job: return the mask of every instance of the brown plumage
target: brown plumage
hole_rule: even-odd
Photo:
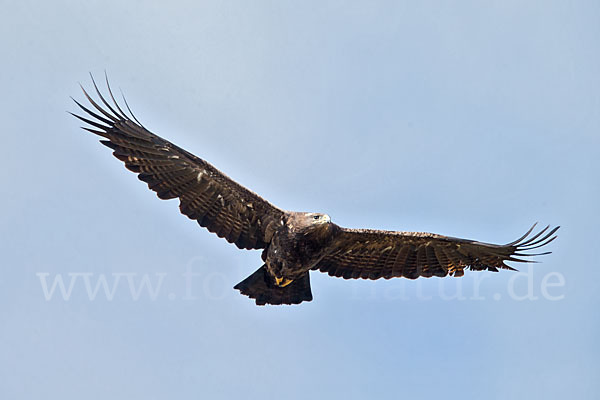
[[[312,300],[309,277],[309,270],[316,270],[346,279],[373,279],[399,277],[463,276],[465,269],[497,271],[501,269],[512,269],[506,262],[529,262],[521,257],[549,254],[549,252],[534,254],[529,251],[547,244],[556,238],[557,227],[551,230],[547,227],[530,237],[535,225],[519,239],[505,245],[497,245],[427,233],[385,231],[343,228],[335,225],[326,214],[283,211],[234,181],[205,161],[150,132],[133,115],[125,102],[131,116],[127,115],[115,101],[107,81],[107,85],[112,105],[103,97],[93,81],[94,87],[103,107],[93,100],[82,87],[83,93],[95,111],[74,100],[89,117],[73,115],[91,126],[82,128],[104,138],[101,143],[113,149],[113,154],[163,199],[179,198],[181,212],[212,232],[243,249],[263,249],[262,258],[265,264],[253,274],[234,287],[260,304],[294,304]]]

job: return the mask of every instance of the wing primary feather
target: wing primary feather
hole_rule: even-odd
[[[547,255],[553,253],[550,251],[546,252],[540,253],[522,253],[518,252],[512,253],[512,255],[519,256],[527,256],[525,257],[538,256]]]
[[[117,150],[119,146],[109,140],[100,140],[100,143],[114,150]]]
[[[112,107],[104,97],[100,91],[94,79],[92,74],[90,72],[90,76],[94,87],[97,94],[104,105],[118,118],[122,118],[122,116],[112,108]]]
[[[128,119],[127,115],[125,114],[116,101],[114,97],[109,83],[108,78],[106,71],[105,72],[105,78],[107,86],[108,91],[111,98],[115,106],[120,113],[121,114],[116,114],[118,115],[122,118],[126,120]]]
[[[525,241],[518,244],[519,247],[525,246],[535,240],[545,232],[549,227],[549,225],[548,225],[536,234],[529,238]]]
[[[83,129],[94,134],[104,137],[109,138],[109,135],[104,131],[100,131],[93,129],[85,127],[80,127]]]
[[[534,246],[540,243],[544,242],[557,231],[559,227],[557,227],[553,229],[543,237],[542,238],[537,240],[538,241],[531,242],[531,240],[530,240],[526,243],[521,244],[517,247],[522,248],[529,248],[530,246]]]
[[[113,123],[119,120],[113,115],[109,113],[97,104],[91,97],[83,87],[80,82],[80,87],[82,91],[87,99],[94,107],[95,108],[104,115]]]
[[[526,248],[523,248],[519,247],[519,249],[528,251],[531,250],[544,246],[550,243],[557,238],[557,236],[553,236],[553,237],[546,241],[536,245],[532,246],[531,245]]]
[[[122,97],[125,104],[134,121],[139,124],[142,128],[146,129],[142,124],[136,117],[130,107],[126,99],[122,90],[120,90],[121,92]]]
[[[525,239],[533,230],[538,223],[539,222],[537,222],[533,224],[533,225],[523,236],[516,240],[505,245],[506,246],[513,246]]]
[[[527,260],[516,258],[511,256],[507,256],[504,261],[509,261],[525,263],[540,263],[537,261],[531,260]]]
[[[110,126],[114,121],[109,120],[97,114],[84,106],[78,102],[78,101],[71,97],[71,98],[83,111],[97,119],[101,121]]]
[[[69,112],[71,115],[86,123],[101,129],[107,130],[111,128],[109,127],[96,122],[83,117],[73,113]]]

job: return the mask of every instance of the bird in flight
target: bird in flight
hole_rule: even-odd
[[[309,271],[314,270],[345,279],[389,279],[395,277],[403,278],[462,276],[465,269],[496,272],[500,269],[515,270],[505,262],[531,262],[523,258],[551,253],[532,254],[531,250],[544,246],[554,240],[559,227],[543,229],[533,234],[535,224],[519,239],[504,245],[492,244],[429,233],[344,228],[333,223],[327,214],[310,212],[294,212],[281,209],[234,181],[209,163],[147,130],[136,118],[123,98],[128,114],[116,102],[107,79],[106,83],[110,100],[103,96],[92,77],[92,82],[100,105],[81,87],[91,107],[74,100],[87,116],[73,115],[90,126],[82,128],[103,138],[100,142],[113,150],[113,155],[120,160],[155,192],[160,199],[179,198],[181,213],[241,249],[262,249],[262,267],[234,287],[260,305],[298,304],[312,299]]]

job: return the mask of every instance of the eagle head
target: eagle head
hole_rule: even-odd
[[[286,225],[290,230],[305,236],[311,236],[315,235],[320,236],[329,232],[332,228],[334,224],[331,223],[331,219],[328,215],[320,213],[298,212],[289,212],[287,218]]]
[[[321,240],[331,235],[333,227],[329,215],[320,213],[306,213],[302,216],[304,220],[301,225],[303,225],[305,229],[302,229],[303,235],[307,237],[312,237],[315,239]]]
[[[316,225],[329,224],[331,223],[331,219],[328,214],[314,213],[307,213],[306,212],[305,217],[307,219],[306,223],[312,225]]]

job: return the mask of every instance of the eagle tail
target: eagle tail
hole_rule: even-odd
[[[312,294],[310,286],[309,272],[305,272],[303,276],[293,281],[284,287],[276,286],[273,282],[266,269],[265,264],[258,270],[237,285],[233,288],[238,290],[243,294],[255,300],[257,305],[262,305],[269,304],[273,305],[290,304],[298,304],[304,301],[312,301]]]

